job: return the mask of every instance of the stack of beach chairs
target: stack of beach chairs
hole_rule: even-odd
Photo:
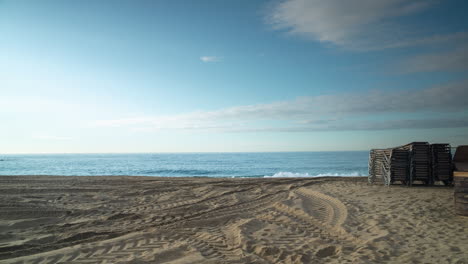
[[[413,142],[406,145],[399,147],[409,151],[410,155],[409,156],[410,163],[409,170],[409,184],[411,185],[414,181],[418,181],[422,182],[426,184],[432,184],[431,175],[431,167],[430,144],[427,142]]]
[[[432,175],[433,181],[441,181],[445,184],[448,185],[452,183],[453,177],[452,159],[451,148],[449,144],[431,144],[432,168]]]
[[[369,162],[369,176],[371,175],[373,176],[368,178],[369,183],[382,182],[387,185],[391,184],[390,183],[390,169],[391,159],[390,161],[391,155],[391,149],[373,149],[370,151]]]
[[[410,152],[409,151],[404,149],[394,148],[391,153],[392,153],[391,158],[391,166],[390,184],[392,184],[396,182],[400,182],[402,184],[407,184],[408,180],[408,176],[410,163],[410,155],[409,157]]]
[[[449,144],[430,144],[427,142],[414,142],[394,148],[382,149],[374,149],[370,151],[369,162],[369,183],[381,182],[386,185],[398,183],[406,185],[411,185],[414,183],[420,183],[428,185],[432,185],[436,182],[441,181],[446,185],[451,184],[453,179],[451,153]]]

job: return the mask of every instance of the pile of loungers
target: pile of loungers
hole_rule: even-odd
[[[446,185],[451,185],[453,180],[453,176],[451,148],[449,144],[430,144],[427,142],[414,142],[394,148],[382,149],[371,149],[369,159],[369,183],[381,183],[389,185],[398,183],[411,186],[414,183],[430,185],[440,182]]]

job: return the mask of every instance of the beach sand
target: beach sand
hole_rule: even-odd
[[[0,263],[468,263],[468,217],[454,215],[453,189],[446,187],[413,187],[368,185],[365,178],[292,178],[288,179],[268,178],[241,179],[207,178],[105,177],[4,176],[0,178]]]

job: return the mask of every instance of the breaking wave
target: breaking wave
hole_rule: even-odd
[[[271,176],[265,175],[264,178],[282,178],[301,177],[321,177],[326,176],[345,177],[349,177],[356,176],[354,177],[361,176],[368,176],[366,175],[362,175],[362,174],[358,172],[344,173],[323,173],[315,175],[313,175],[308,173],[304,173],[284,172],[278,172]]]

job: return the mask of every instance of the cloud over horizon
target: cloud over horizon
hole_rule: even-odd
[[[54,141],[68,141],[73,139],[72,137],[60,136],[49,135],[45,135],[39,134],[41,135],[33,135],[33,139],[41,140]]]
[[[223,132],[275,131],[279,132],[337,130],[375,130],[417,128],[462,127],[468,126],[468,81],[417,90],[384,92],[379,90],[350,94],[349,93],[303,97],[294,100],[250,105],[237,106],[211,111],[197,111],[181,114],[162,116],[148,116],[95,121],[93,125],[108,127],[127,127],[137,130],[158,130],[165,129],[188,130],[215,130]],[[449,116],[446,118],[415,118],[414,115],[435,112]],[[398,114],[398,119],[394,120],[386,118],[387,122],[375,121],[386,115]],[[454,117],[453,113],[462,114]]]

